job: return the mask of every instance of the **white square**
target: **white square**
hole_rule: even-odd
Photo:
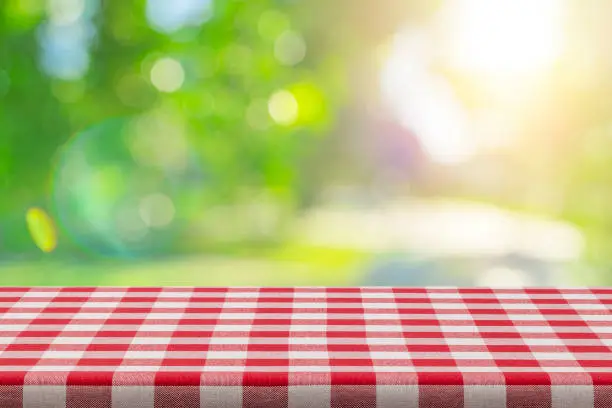
[[[563,292],[561,293],[563,297],[564,298],[568,300],[591,300],[598,301],[598,297],[591,293],[565,293]]]
[[[565,366],[545,367],[544,371],[552,373],[558,372],[567,374],[568,373],[578,373],[583,374],[588,371],[583,367],[569,364]],[[604,372],[608,369],[602,369],[600,368],[596,369],[588,368],[589,372]]]
[[[326,408],[330,407],[331,401],[331,385],[290,385],[288,388],[288,408],[310,408],[317,407]],[[239,404],[234,405],[237,407],[242,405],[242,400]]]
[[[320,299],[327,298],[327,294],[323,292],[297,292],[293,294],[294,299],[311,298],[315,298]]]
[[[439,327],[442,332],[449,333],[471,333],[475,335],[479,335],[479,330],[477,326],[473,325],[440,325]]]
[[[533,310],[536,308],[535,305],[530,302],[528,303],[506,303],[501,305],[504,310]]]
[[[472,321],[474,317],[470,314],[460,314],[456,313],[458,314],[437,314],[435,315],[437,319],[442,320],[452,320],[450,321],[456,320],[454,321],[460,320],[464,320]]]
[[[371,351],[369,354],[372,359],[409,359],[411,354],[407,351],[403,352]]]
[[[6,320],[11,319],[33,319],[38,317],[41,315],[38,313],[14,313],[8,312],[1,317]]]
[[[428,292],[427,295],[430,299],[461,299],[461,295],[457,292],[446,292],[442,293],[438,292]]]
[[[326,365],[318,366],[302,366],[290,365],[289,368],[289,372],[313,372],[324,373],[328,373],[332,372],[330,367]]]
[[[576,303],[569,306],[575,310],[604,310],[609,311],[610,309],[604,305],[600,303],[592,303],[588,304]]]
[[[444,343],[448,344],[449,345],[455,345],[484,346],[485,344],[484,340],[483,339],[479,337],[459,338],[450,337],[444,339]]]
[[[601,325],[603,326],[598,326],[593,330],[595,331],[599,334],[600,333],[612,333],[612,327],[608,325]]]
[[[216,337],[214,336],[210,338],[209,343],[211,345],[217,345],[222,344],[220,345],[233,344],[237,344],[241,345],[245,344],[249,344],[249,338],[247,337]]]
[[[506,407],[506,385],[464,385],[464,404],[465,408],[483,408],[502,407]]]
[[[176,324],[172,325],[144,324],[139,327],[139,331],[142,332],[172,332],[176,330],[177,326]]]
[[[57,291],[42,292],[36,291],[30,291],[23,293],[21,296],[25,298],[28,297],[33,297],[50,298],[50,299],[55,297],[60,293]]]
[[[537,360],[569,360],[574,361],[576,360],[575,356],[571,353],[567,352],[531,352]]]
[[[112,386],[112,408],[154,408],[154,394],[155,386],[129,386],[121,385],[121,386]]]
[[[83,355],[85,351],[71,351],[51,350],[46,350],[42,355],[42,359],[80,359]]]
[[[132,340],[131,344],[169,344],[171,340],[171,338],[161,337],[134,337]]]
[[[326,319],[328,315],[325,313],[295,313],[291,315],[292,320],[304,319],[307,320],[321,320]]]
[[[155,372],[159,370],[159,366],[148,366],[146,367],[140,366],[120,365],[117,367],[113,369],[117,372]]]
[[[368,302],[366,303],[356,304],[355,308],[356,307],[363,307],[365,311],[366,310],[371,309],[392,309],[390,308],[396,309],[397,306],[393,303],[372,303]]]
[[[566,344],[561,339],[557,338],[556,338],[525,338],[521,340],[527,345],[530,346],[562,346]],[[612,338],[611,341],[612,343]]]
[[[156,308],[176,308],[183,309],[189,306],[189,302],[176,302],[156,301],[153,307]]]
[[[147,351],[131,350],[127,350],[124,355],[124,359],[163,359],[165,356],[165,351]]]
[[[380,292],[378,293],[362,293],[361,296],[363,298],[378,298],[393,299],[395,295],[391,292]]]
[[[435,311],[442,310],[456,310],[458,309],[465,310],[466,306],[462,303],[456,304],[458,303],[439,303],[433,302],[432,301],[431,306]],[[426,304],[422,306],[426,307]]]
[[[523,320],[528,321],[540,321],[545,320],[544,316],[540,314],[508,314],[508,319],[515,321]]]
[[[64,332],[82,331],[86,332],[91,331],[96,332],[103,328],[103,324],[71,324],[73,323],[66,325],[63,329]]]
[[[231,408],[243,406],[243,386],[200,386],[200,408]]]
[[[94,339],[91,337],[75,337],[61,336],[61,335],[53,339],[52,344],[80,344],[78,345],[86,344],[90,344],[90,342]]]
[[[391,337],[387,338],[381,337],[368,337],[367,336],[366,341],[368,345],[406,345],[406,342],[404,338],[396,337],[395,338]]]
[[[509,299],[516,300],[514,299],[527,300],[531,300],[532,296],[531,296],[524,292],[503,293],[496,292],[495,295],[498,299]]]
[[[23,385],[23,407],[28,408],[32,407],[39,408],[47,408],[66,407],[66,386],[34,385]]]
[[[101,302],[96,302],[88,301],[83,305],[89,308],[109,308],[113,309],[117,307],[119,303],[117,302],[119,301]]]
[[[179,298],[186,299],[194,295],[193,291],[181,292],[166,291],[168,292],[161,291],[163,292],[158,292],[151,295],[160,298]]]
[[[403,328],[402,326],[396,325],[366,325],[365,329],[367,332],[394,333],[402,333],[404,329]]]
[[[327,359],[330,357],[329,356],[328,352],[324,351],[291,351],[288,353],[290,359]]]
[[[463,366],[460,368],[461,372],[473,372],[480,373],[487,372],[500,373],[502,372],[500,368],[496,366],[483,366],[479,367],[475,366]]]
[[[303,325],[299,324],[301,325],[291,325],[291,329],[292,331],[315,332],[323,332],[327,329],[327,325]]]
[[[156,312],[152,312],[148,314],[147,313],[146,319],[152,320],[153,319],[176,319],[176,320],[180,319],[185,315],[182,313],[172,313]]]
[[[288,340],[289,344],[294,345],[324,345],[328,344],[328,340],[326,338],[320,337],[290,337]]]
[[[604,344],[604,345],[609,347],[612,346],[612,339],[600,339],[599,341]]]
[[[27,328],[28,328],[28,325],[24,324],[10,324],[8,325],[0,324],[0,331],[3,332],[10,332],[8,333],[14,332],[18,332],[22,331]]]
[[[227,292],[226,294],[226,298],[258,298],[260,297],[260,293],[256,291],[246,292],[248,291],[244,291],[240,292]]]
[[[250,309],[256,309],[257,307],[257,303],[255,302],[242,302],[232,301],[228,301],[223,304],[223,308],[226,309],[233,309],[237,308]]]
[[[125,296],[127,292],[113,292],[95,291],[89,294],[88,293],[88,297],[93,298],[121,298]]]
[[[592,385],[551,385],[551,392],[552,408],[568,408],[589,407],[593,407],[594,395],[594,390]]]
[[[211,350],[205,353],[206,359],[246,359],[248,354],[247,350],[225,351],[221,351]]]
[[[598,314],[594,315],[582,316],[583,320],[585,321],[589,321],[608,322],[612,321],[612,314]]]
[[[419,385],[377,385],[376,388],[377,404],[377,408],[419,408]]]
[[[61,366],[50,366],[36,365],[29,368],[28,370],[32,372],[64,372],[73,370],[76,367],[73,365],[65,364]]]
[[[392,320],[395,322],[399,322],[401,316],[397,313],[369,313],[365,312],[363,315],[365,321],[367,322],[373,320]]]
[[[530,326],[526,326],[518,325],[514,327],[518,332],[525,333],[554,333],[554,331],[551,326],[546,325]]]
[[[83,320],[108,319],[112,314],[111,312],[99,313],[95,313],[82,312],[75,314],[73,319],[75,320],[80,319],[78,320]]]
[[[294,298],[327,298],[327,294],[323,291],[314,291],[312,292],[295,292],[293,295]]]
[[[454,359],[461,360],[492,360],[493,358],[490,352],[451,352],[451,354]]]
[[[221,324],[220,324],[218,324],[214,326],[214,330],[220,332],[241,332],[250,331],[251,329],[251,325],[246,326],[244,325]]]
[[[381,373],[398,372],[403,374],[410,373],[416,373],[417,369],[411,365],[377,365],[373,366],[374,372]]]
[[[291,305],[292,308],[297,309],[319,309],[327,306],[326,305],[326,304],[310,302],[311,303],[298,303],[296,302]]]
[[[220,313],[218,319],[221,320],[235,320],[239,319],[244,320],[251,320],[255,318],[255,313]]]

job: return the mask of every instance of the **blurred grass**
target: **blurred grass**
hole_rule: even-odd
[[[11,286],[210,286],[296,286],[303,285],[326,286],[335,286],[358,284],[362,276],[359,266],[372,255],[352,250],[320,248],[292,243],[275,249],[241,250],[242,255],[230,254],[183,256],[170,257],[161,259],[140,259],[131,261],[107,260],[82,262],[50,261],[44,258],[36,261],[0,264],[0,285]]]

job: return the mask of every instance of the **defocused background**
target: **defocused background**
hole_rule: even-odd
[[[612,283],[612,12],[612,2],[583,0],[256,0],[1,0],[0,5],[0,285],[544,285],[604,285]]]

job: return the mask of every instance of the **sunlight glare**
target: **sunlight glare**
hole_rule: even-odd
[[[455,7],[454,29],[452,37],[451,58],[454,65],[461,69],[475,73],[494,76],[507,75],[528,75],[550,67],[561,54],[563,42],[563,25],[562,16],[563,10],[563,0],[500,0],[496,1],[486,0],[457,0],[450,4]]]

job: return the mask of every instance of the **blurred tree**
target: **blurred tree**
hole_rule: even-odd
[[[36,10],[19,9],[16,1],[0,2],[0,192],[0,216],[2,220],[0,224],[0,237],[4,236],[0,249],[19,252],[35,250],[35,246],[29,237],[25,225],[25,212],[28,207],[34,205],[47,205],[46,188],[48,184],[52,158],[56,148],[68,137],[70,129],[61,105],[52,95],[50,79],[41,72],[38,60],[38,46],[36,36],[36,27],[41,17]]]
[[[269,0],[257,2],[219,0],[213,2],[201,22],[169,27],[151,20],[152,1],[104,1],[99,8],[94,0],[84,2],[93,23],[90,35],[93,40],[89,56],[89,68],[83,77],[61,77],[44,70],[41,63],[40,42],[45,34],[42,29],[54,5],[25,10],[27,2],[11,0],[0,4],[0,183],[3,191],[0,209],[4,234],[11,234],[2,247],[12,252],[14,245],[34,248],[25,229],[25,210],[33,204],[52,209],[50,179],[56,183],[64,152],[79,149],[77,141],[85,130],[116,117],[148,118],[155,128],[148,128],[154,137],[147,140],[163,151],[171,141],[184,136],[190,152],[195,154],[207,175],[205,184],[186,186],[179,208],[181,218],[198,218],[207,207],[245,201],[245,191],[263,191],[281,211],[290,210],[306,192],[308,172],[300,169],[301,158],[316,153],[317,135],[329,130],[334,110],[343,100],[342,62],[317,38],[300,6],[292,2]],[[60,235],[60,251],[71,241],[69,230]],[[98,142],[97,149],[110,151],[112,145]]]

